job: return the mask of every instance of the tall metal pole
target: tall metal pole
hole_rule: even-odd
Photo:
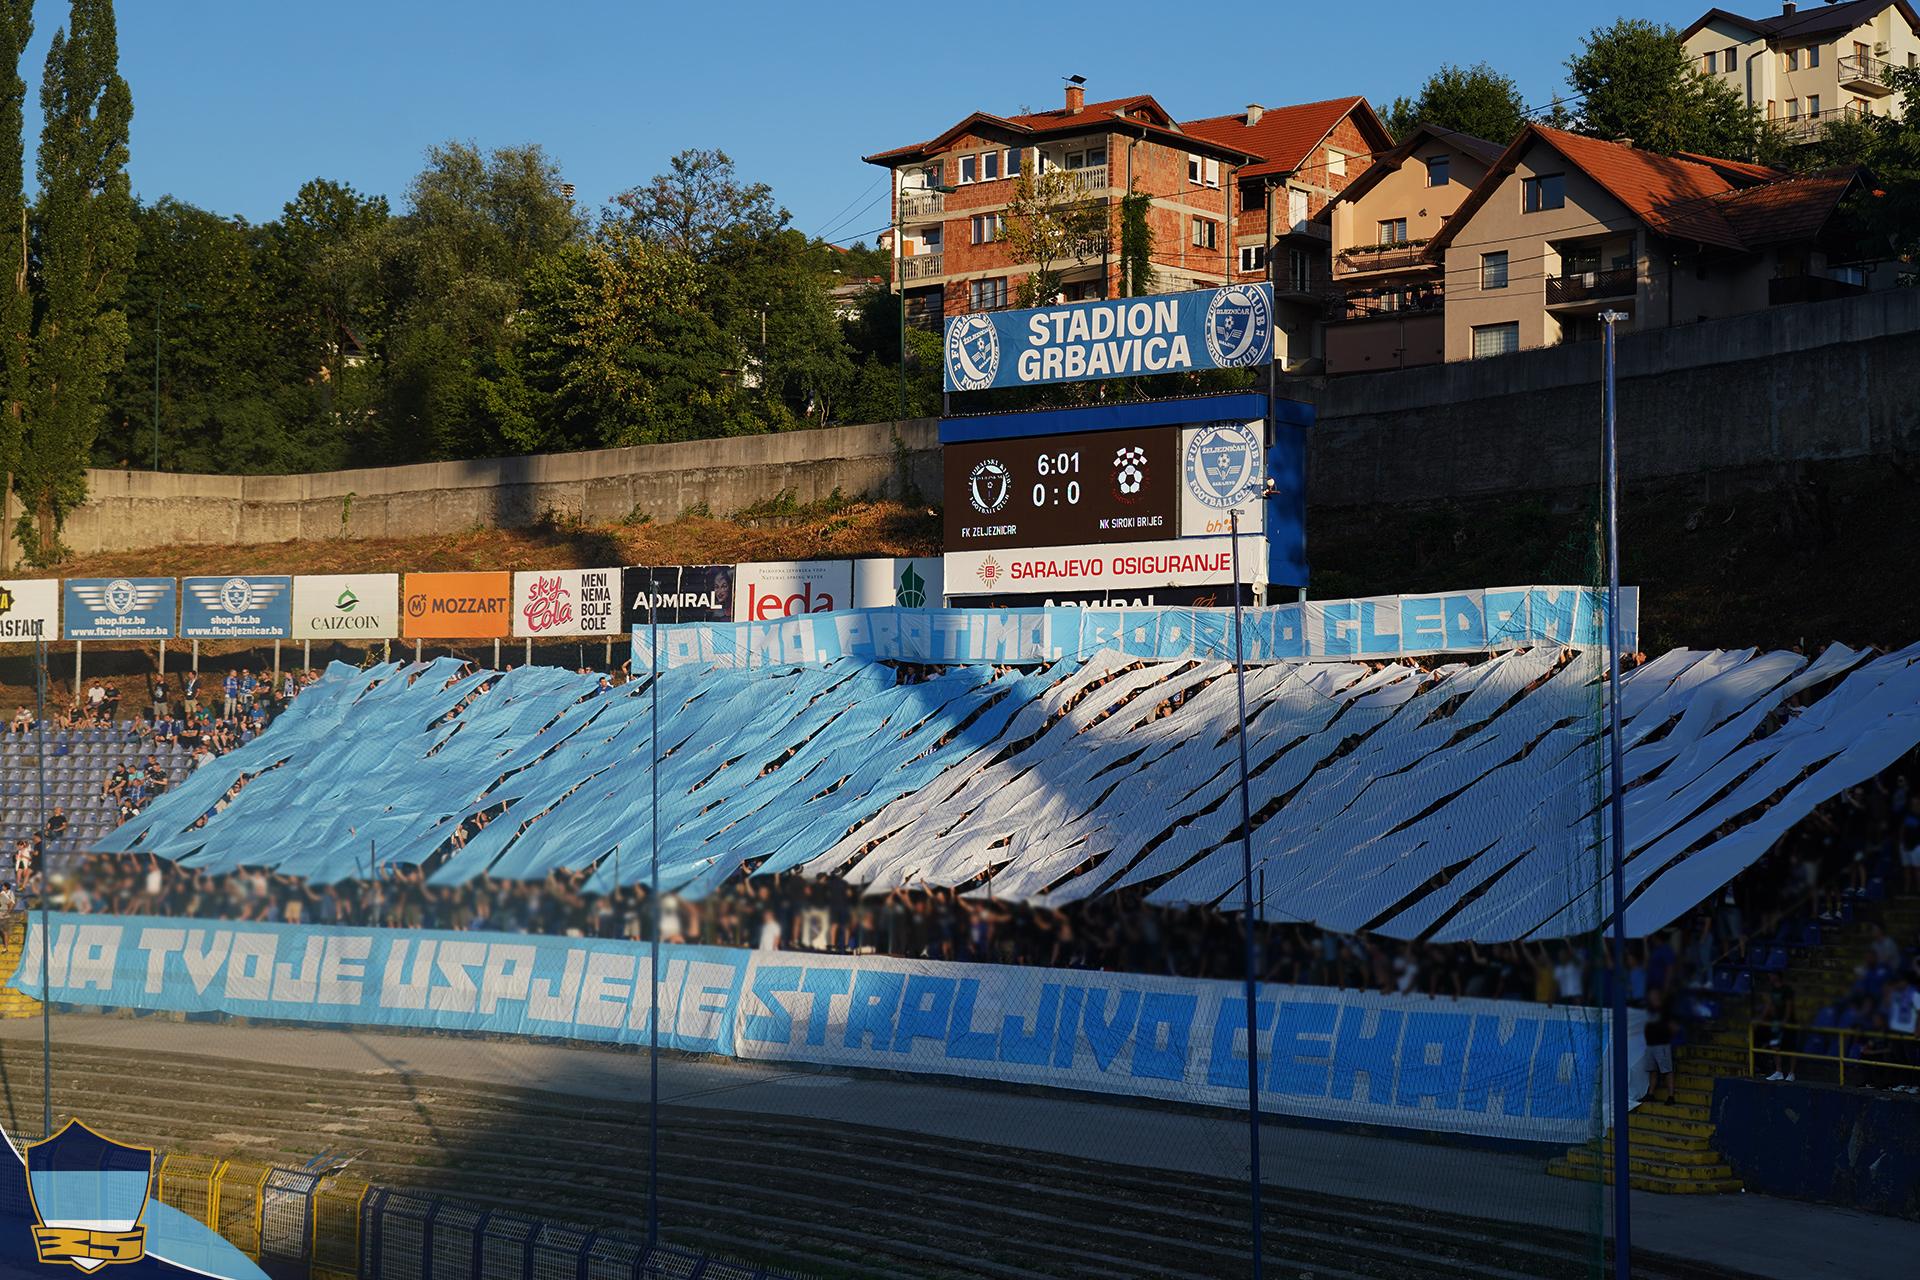
[[[49,895],[46,890],[50,851],[46,845],[46,720],[45,695],[47,679],[45,640],[36,641],[36,728],[38,751],[37,786],[37,825],[41,838],[40,879],[43,1052],[43,1139],[52,1136],[50,1022],[51,996]]]
[[[1625,912],[1625,832],[1623,748],[1621,739],[1620,684],[1618,481],[1615,371],[1616,325],[1626,314],[1608,310],[1600,315],[1603,326],[1603,436],[1605,482],[1604,507],[1607,547],[1607,737],[1609,748],[1613,959],[1611,1044],[1615,1237],[1614,1271],[1618,1280],[1631,1280],[1628,1060],[1628,1007]]]
[[[904,218],[904,184],[897,169],[893,171],[894,202],[893,251],[897,292],[899,301],[899,337],[900,347],[898,420],[905,421],[907,417],[908,384],[907,367],[907,328],[905,291]],[[651,580],[649,580],[650,603],[649,608],[650,627],[652,614],[651,597]]]
[[[1233,582],[1235,668],[1238,709],[1238,745],[1242,822],[1244,947],[1250,1183],[1253,1264],[1252,1277],[1261,1280],[1263,1273],[1262,1181],[1260,1155],[1259,1056],[1257,1006],[1257,946],[1255,941],[1249,774],[1246,725],[1245,661],[1238,547],[1239,513],[1236,507],[1230,511]]]
[[[651,790],[650,839],[651,843],[649,898],[652,913],[650,1006],[648,1238],[650,1260],[659,1244],[658,1180],[659,1176],[659,1081],[658,1060],[659,1038],[659,983],[661,948],[661,907],[659,873],[659,687],[660,673],[657,612],[652,571],[648,569],[647,583],[650,648],[650,786]]]
[[[161,312],[164,301],[164,292],[156,295],[153,323],[154,333],[153,391],[152,427],[153,431],[153,469],[156,473],[159,469],[160,443],[160,412]]]

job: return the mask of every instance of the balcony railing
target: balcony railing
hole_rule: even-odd
[[[1637,285],[1637,272],[1632,266],[1606,270],[1570,273],[1546,278],[1546,301],[1548,305],[1583,302],[1587,300],[1631,295],[1635,293]]]
[[[1408,316],[1441,312],[1444,308],[1444,290],[1437,283],[1417,287],[1355,291],[1334,298],[1328,318],[1332,322],[1370,319],[1400,315]]]
[[[904,281],[934,278],[943,275],[943,255],[936,253],[909,256],[901,259],[900,269],[901,277]]]
[[[902,193],[900,200],[900,215],[903,220],[938,216],[944,211],[944,194],[940,192],[909,189]]]
[[[1399,269],[1423,264],[1426,260],[1426,238],[1387,244],[1354,246],[1341,250],[1338,257],[1341,268],[1349,272],[1367,272]]]
[[[1780,131],[1791,143],[1806,143],[1816,141],[1822,136],[1828,125],[1844,119],[1857,120],[1866,118],[1867,112],[1851,106],[1786,117],[1776,118],[1768,122]]]
[[[1891,94],[1894,88],[1887,80],[1888,73],[1894,69],[1892,63],[1866,55],[1854,54],[1841,57],[1838,62],[1840,82],[1842,86],[1855,91],[1881,96]]]
[[[1780,305],[1827,300],[1858,295],[1867,292],[1865,285],[1817,275],[1780,276],[1769,280],[1769,305]]]
[[[1091,195],[1104,193],[1109,185],[1107,167],[1102,165],[1088,168],[1050,170],[1050,172],[1063,172],[1070,176],[1077,190],[1083,194]]]

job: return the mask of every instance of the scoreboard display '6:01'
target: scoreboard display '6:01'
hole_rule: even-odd
[[[944,447],[945,550],[1095,544],[1176,537],[1179,487],[1178,428],[1166,427],[949,444]]]

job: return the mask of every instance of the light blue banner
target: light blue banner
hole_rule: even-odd
[[[143,917],[103,917],[55,913],[48,962],[55,1001],[120,1008],[215,1013],[293,1021],[473,1031],[645,1044],[651,1032],[649,948],[622,941],[464,932],[278,925]],[[750,953],[727,948],[663,945],[658,999],[662,1046],[697,1053],[732,1053],[734,1013]],[[12,986],[41,999],[39,916],[34,916]]]
[[[1234,982],[998,965],[663,945],[659,998],[662,1047],[750,1059],[962,1077],[1236,1108],[1246,1104],[1248,1023],[1244,989]],[[642,1044],[649,1037],[649,947],[628,941],[56,914],[48,959],[54,1000],[79,1005]],[[1589,1136],[1605,1058],[1605,1016],[1595,1008],[1445,999],[1263,984],[1254,1007],[1263,1105],[1289,1115],[1544,1142],[1577,1142]],[[39,920],[33,918],[13,987],[41,998]]]
[[[945,332],[945,390],[965,391],[1212,369],[1262,366],[1272,360],[1273,310],[1271,286],[1260,283],[1135,298],[1084,302],[1035,309],[973,313],[948,319]]]
[[[190,639],[244,638],[288,638],[292,630],[292,578],[288,576],[229,576],[225,577],[189,577],[182,581],[180,635]]]
[[[69,579],[64,582],[63,636],[68,639],[137,639],[168,638],[174,636],[177,607],[176,581],[171,578],[115,578],[111,579]]]
[[[746,669],[822,663],[848,658],[948,665],[1038,663],[1114,650],[1150,660],[1235,658],[1232,609],[1103,609],[1063,607],[1011,610],[875,609],[797,616],[768,622],[687,624],[660,628],[661,662],[666,667],[701,665]],[[1538,644],[1592,647],[1605,642],[1604,594],[1582,586],[1523,586],[1420,595],[1317,601],[1243,610],[1245,658],[1251,662],[1315,659],[1391,658],[1453,652],[1482,652]],[[1622,648],[1630,653],[1638,646],[1638,588],[1622,589]],[[646,627],[633,631],[633,670],[651,670],[652,652]]]

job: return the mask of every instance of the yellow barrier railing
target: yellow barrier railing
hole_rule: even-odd
[[[1760,1020],[1749,1023],[1748,1046],[1749,1074],[1757,1074],[1757,1060],[1760,1055],[1837,1064],[1838,1083],[1845,1084],[1849,1063],[1853,1066],[1857,1077],[1871,1070],[1893,1070],[1920,1073],[1920,1036],[1868,1029],[1825,1027]],[[1833,1052],[1810,1052],[1803,1049],[1777,1048],[1756,1043],[1756,1038],[1762,1029],[1802,1033],[1797,1043],[1804,1044],[1808,1035],[1825,1037],[1833,1041]],[[1910,1061],[1901,1061],[1888,1057],[1872,1057],[1848,1056],[1849,1039],[1855,1042],[1876,1041],[1914,1046]]]

